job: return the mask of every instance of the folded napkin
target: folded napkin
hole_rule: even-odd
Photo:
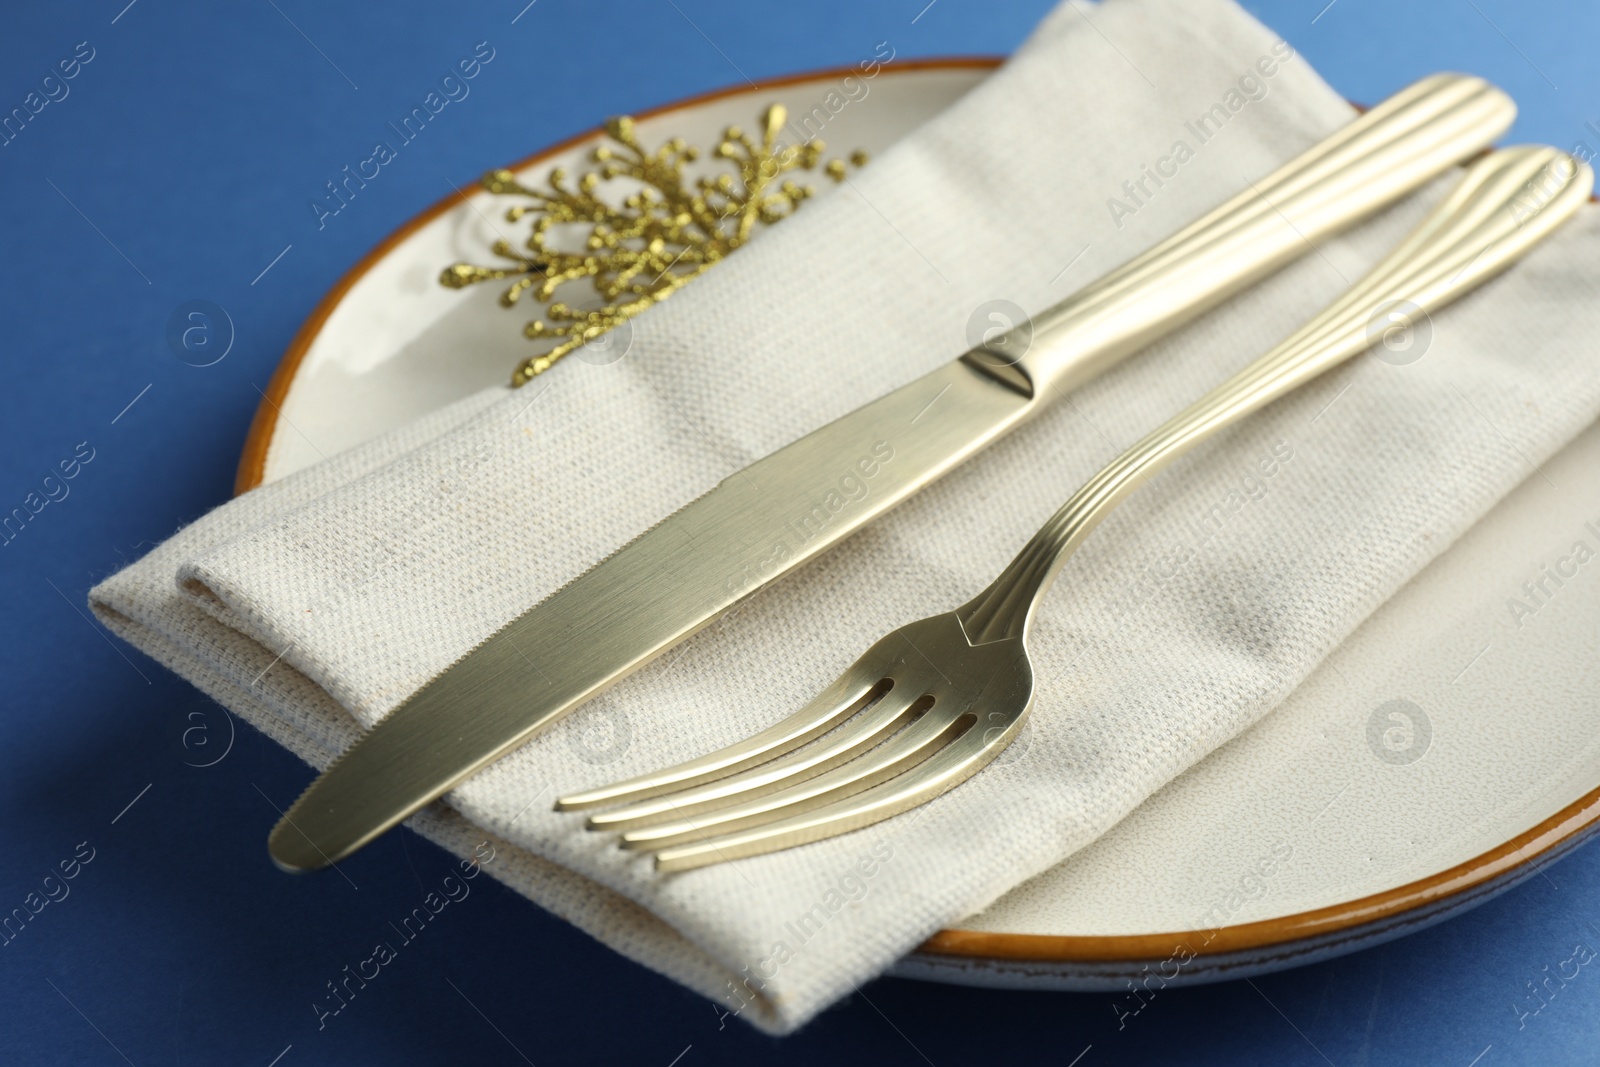
[[[792,712],[886,631],[961,603],[986,584],[1073,488],[1142,433],[1270,346],[1341,292],[1421,218],[1442,184],[1336,241],[1092,384],[946,479],[462,785],[412,825],[465,856],[485,837],[496,845],[490,873],[624,953],[699,990],[768,1032],[790,1031],[919,944],[1092,841],[1164,783],[1269,711],[1343,636],[1600,411],[1597,219],[1588,211],[1508,276],[1434,318],[1416,362],[1363,357],[1210,443],[1133,495],[1068,564],[1033,627],[1038,702],[1025,736],[988,771],[926,807],[855,834],[785,852],[667,877],[550,806],[555,796],[677,762],[731,742]],[[964,351],[969,315],[994,297],[1036,312],[1128,258],[1350,120],[1351,109],[1284,43],[1227,0],[1113,0],[1056,9],[1006,67],[841,187],[636,322],[631,353],[611,366],[569,360],[521,391],[492,390],[220,507],[91,592],[92,607],[106,624],[318,767],[496,629],[731,472]]]

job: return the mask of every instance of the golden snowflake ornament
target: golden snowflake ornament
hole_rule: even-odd
[[[623,116],[605,123],[610,142],[596,147],[589,158],[599,166],[571,183],[562,167],[549,172],[546,191],[523,185],[509,169],[486,173],[481,184],[492,193],[525,197],[529,202],[509,207],[504,217],[512,222],[535,217],[523,251],[501,238],[491,249],[509,265],[487,267],[457,262],[440,273],[441,284],[453,288],[514,277],[499,299],[502,306],[514,307],[526,292],[546,306],[545,317],[526,324],[525,336],[551,345],[518,365],[512,377],[513,387],[524,384],[570,353],[675,292],[746,242],[757,227],[787,219],[816,189],[783,175],[820,170],[837,183],[846,177],[846,164],[837,158],[821,166],[825,145],[816,139],[786,146],[776,140],[787,119],[786,108],[775,102],[762,113],[759,143],[737,127],[727,127],[713,155],[731,164],[731,171],[689,178],[684,167],[700,159],[700,150],[675,137],[651,152],[640,145],[633,119]],[[599,295],[600,307],[587,310],[554,299],[557,291],[570,284]],[[612,202],[601,195],[603,186],[621,178],[627,190]],[[866,153],[856,150],[849,159],[857,168],[867,163]]]

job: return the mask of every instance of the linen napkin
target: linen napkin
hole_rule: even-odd
[[[464,856],[486,838],[496,852],[484,869],[618,950],[697,989],[768,1032],[792,1030],[917,945],[1095,839],[1164,783],[1270,710],[1360,621],[1600,412],[1597,217],[1588,210],[1514,272],[1428,322],[1406,354],[1361,358],[1206,445],[1131,497],[1078,552],[1039,611],[1030,643],[1039,695],[1025,735],[992,767],[932,804],[862,832],[776,854],[667,877],[550,806],[556,795],[674,763],[738,739],[793,711],[889,629],[962,603],[985,584],[1076,486],[1127,444],[1315,314],[1401,238],[1449,183],[1447,179],[1112,371],[927,491],[462,785],[412,825]],[[1057,8],[1004,68],[847,183],[635,323],[631,352],[607,367],[570,359],[520,391],[492,390],[220,507],[90,593],[104,623],[318,767],[494,630],[741,466],[963,352],[973,311],[999,297],[1036,312],[1128,258],[1350,120],[1352,111],[1287,45],[1228,0],[1114,0]]]

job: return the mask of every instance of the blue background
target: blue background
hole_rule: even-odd
[[[887,38],[902,56],[1010,52],[1048,8],[1048,2],[826,0],[806,5],[694,0],[397,3],[339,10],[302,0],[175,4],[167,0],[102,0],[78,5],[8,5],[0,48],[0,112],[8,112],[84,39],[96,57],[0,156],[0,511],[9,511],[84,439],[97,457],[0,555],[0,912],[9,912],[86,839],[96,858],[0,955],[0,1062],[95,1064],[353,1064],[714,1062],[953,1064],[995,1057],[1076,1063],[1469,1064],[1596,1061],[1600,1028],[1600,980],[1587,969],[1521,1029],[1512,1004],[1583,941],[1599,943],[1600,852],[1589,846],[1478,911],[1387,947],[1255,980],[1166,993],[1118,1033],[1109,996],[989,992],[882,979],[784,1041],[720,1020],[710,1003],[608,951],[488,880],[320,1033],[309,1005],[388,917],[406,911],[447,872],[449,857],[408,832],[395,832],[344,865],[351,878],[281,876],[263,848],[276,814],[309,780],[303,764],[246,728],[223,763],[201,769],[179,738],[191,726],[227,729],[208,700],[88,620],[83,601],[91,584],[229,496],[236,459],[259,393],[298,324],[345,269],[406,218],[480,173],[615,115],[721,86],[853,61]],[[1510,90],[1523,108],[1514,137],[1571,146],[1600,115],[1600,7],[1496,0],[1261,0],[1246,5],[1293,43],[1347,96],[1367,103],[1436,68],[1477,71]],[[454,63],[486,39],[498,53],[462,100],[320,232],[306,203]],[[180,362],[164,341],[168,315],[192,298],[221,303],[238,329],[229,357],[205,369]]]

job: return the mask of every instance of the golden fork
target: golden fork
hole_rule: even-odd
[[[1470,166],[1460,183],[1392,253],[1327,309],[1286,340],[1129,448],[1078,490],[984,592],[958,609],[909,624],[882,638],[801,711],[737,744],[665,770],[562,798],[557,811],[623,805],[589,817],[589,829],[621,831],[623,847],[654,851],[658,869],[672,872],[787,848],[857,830],[924,803],[965,781],[992,760],[1019,733],[1033,702],[1033,677],[1025,642],[1034,609],[1075,547],[1140,482],[1205,439],[1367,348],[1386,330],[1441,307],[1510,266],[1573,213],[1593,187],[1592,169],[1554,148],[1528,146],[1495,151]]]

